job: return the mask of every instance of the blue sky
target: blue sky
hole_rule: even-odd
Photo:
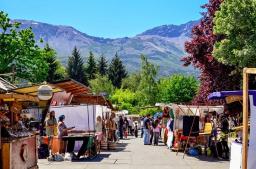
[[[201,5],[207,3],[209,0],[0,0],[0,10],[7,12],[12,19],[26,19],[44,22],[57,25],[68,25],[90,35],[108,38],[124,37],[126,36],[130,37],[140,33],[148,29],[165,24],[181,24],[191,20],[195,20],[200,18],[200,12],[202,12]]]

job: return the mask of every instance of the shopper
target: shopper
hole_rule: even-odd
[[[127,140],[128,136],[128,132],[129,126],[129,122],[126,116],[124,119],[124,135]]]
[[[152,125],[153,129],[153,134],[154,146],[158,145],[160,132],[161,127],[159,123],[159,121],[157,118],[153,123]]]
[[[153,139],[153,124],[154,122],[152,118],[150,118],[150,131],[149,129],[150,137],[150,145],[152,145]]]
[[[123,131],[124,125],[124,121],[122,116],[119,116],[118,126],[120,139],[123,139]]]
[[[143,118],[142,116],[140,120],[141,128],[141,138],[143,138],[144,130],[144,117],[145,119],[144,115]]]
[[[171,118],[169,118],[167,125],[167,131],[168,129],[167,138],[167,145],[168,149],[171,149],[173,145],[173,129],[174,125],[173,127],[174,123],[174,120]]]
[[[150,116],[149,113],[144,119],[144,140],[143,138],[144,142],[144,145],[150,145],[150,118],[149,120]]]

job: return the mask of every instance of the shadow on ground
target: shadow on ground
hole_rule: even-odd
[[[127,148],[128,143],[117,143],[116,145],[116,149],[110,150],[103,150],[100,152],[130,152],[126,150],[126,146]]]
[[[72,162],[101,162],[103,159],[108,158],[109,158],[110,154],[104,154],[106,153],[102,154],[99,154],[93,158],[81,158],[78,160],[72,160]]]
[[[198,160],[210,162],[216,162],[214,163],[219,162],[221,163],[222,162],[230,161],[226,159],[220,159],[213,157],[208,157],[204,155],[201,155],[199,156],[194,157],[198,159]]]

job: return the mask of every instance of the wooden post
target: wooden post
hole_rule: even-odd
[[[242,169],[247,169],[247,165],[248,147],[248,79],[247,68],[244,68],[243,73],[243,131],[242,154]]]

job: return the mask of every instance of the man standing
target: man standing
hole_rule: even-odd
[[[144,119],[144,145],[150,145],[150,116],[148,113],[147,115]]]

